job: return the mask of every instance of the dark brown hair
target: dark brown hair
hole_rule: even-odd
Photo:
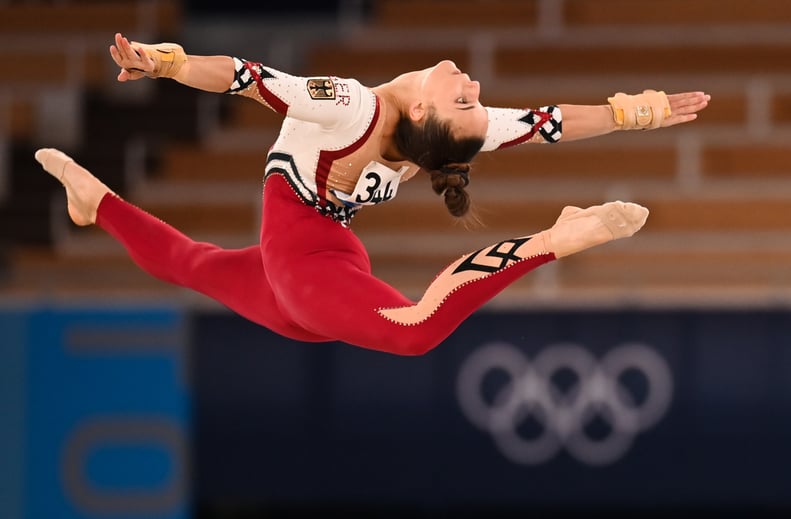
[[[455,138],[452,134],[448,123],[439,119],[431,108],[422,125],[418,125],[405,117],[401,117],[396,127],[395,138],[397,146],[406,158],[428,172],[431,176],[432,189],[439,195],[444,195],[444,202],[450,214],[456,217],[463,217],[469,212],[471,204],[469,195],[465,189],[469,182],[470,162],[484,144],[484,139],[475,137]]]

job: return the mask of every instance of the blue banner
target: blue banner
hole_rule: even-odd
[[[24,485],[25,463],[24,459],[26,407],[26,350],[28,325],[27,314],[20,312],[5,311],[0,314],[0,391],[0,465],[0,511],[4,517],[15,519],[23,517],[24,505]]]
[[[176,519],[190,516],[188,460],[190,427],[189,392],[184,351],[187,330],[181,313],[170,309],[36,309],[15,318],[17,333],[2,348],[17,352],[4,357],[17,357],[16,378],[4,384],[13,385],[18,400],[14,439],[23,439],[24,466],[14,468],[4,467],[1,472],[23,483],[13,490],[16,504],[7,517],[79,519],[116,517]]]
[[[560,312],[482,312],[473,316],[439,347],[423,357],[405,358],[339,344],[301,344],[285,340],[232,315],[203,315],[195,320],[196,442],[197,497],[201,502],[289,503],[295,506],[346,504],[469,510],[620,507],[705,509],[710,508],[791,509],[791,322],[783,311],[655,311],[568,311]]]

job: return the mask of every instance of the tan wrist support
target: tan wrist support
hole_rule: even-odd
[[[163,43],[151,45],[132,42],[133,48],[141,47],[145,52],[154,62],[154,70],[146,75],[153,78],[173,78],[187,61],[187,56],[183,49],[180,45],[173,43]]]
[[[645,90],[640,94],[630,95],[620,92],[607,99],[612,109],[614,120],[619,129],[625,130],[644,129],[655,129],[660,127],[665,118],[672,114],[665,91]]]

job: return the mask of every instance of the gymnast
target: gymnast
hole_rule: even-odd
[[[525,143],[554,143],[602,136],[617,130],[644,130],[662,128],[693,121],[711,98],[701,91],[670,94],[650,89],[634,95],[618,93],[599,106],[562,104],[535,108],[501,108],[481,105],[479,84],[447,59],[425,69],[406,72],[383,84],[371,88],[354,79],[331,76],[298,77],[250,60],[220,55],[190,55],[175,43],[141,44],[118,34],[108,51],[120,70],[117,80],[122,82],[144,78],[169,78],[198,90],[248,97],[283,116],[281,129],[266,158],[259,243],[234,250],[193,240],[161,220],[124,200],[87,170],[58,149],[42,148],[35,153],[36,160],[65,187],[70,218],[76,225],[98,225],[121,243],[137,266],[158,279],[202,293],[249,320],[291,339],[308,342],[340,341],[360,347],[402,355],[422,355],[440,344],[469,316],[520,277],[546,263],[616,239],[630,237],[644,225],[649,210],[635,203],[614,201],[586,208],[566,206],[549,229],[510,238],[457,258],[435,276],[418,302],[410,299],[372,274],[368,252],[350,227],[355,214],[364,207],[389,202],[397,196],[399,184],[417,175],[430,175],[432,187],[455,218],[470,218],[471,199],[465,188],[470,181],[471,162],[478,152],[489,152]]]

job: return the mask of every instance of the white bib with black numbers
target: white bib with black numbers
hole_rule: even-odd
[[[401,177],[408,171],[409,166],[403,166],[397,171],[375,161],[371,161],[363,170],[351,195],[336,191],[334,193],[336,197],[345,203],[357,205],[375,205],[390,200],[396,196]]]

